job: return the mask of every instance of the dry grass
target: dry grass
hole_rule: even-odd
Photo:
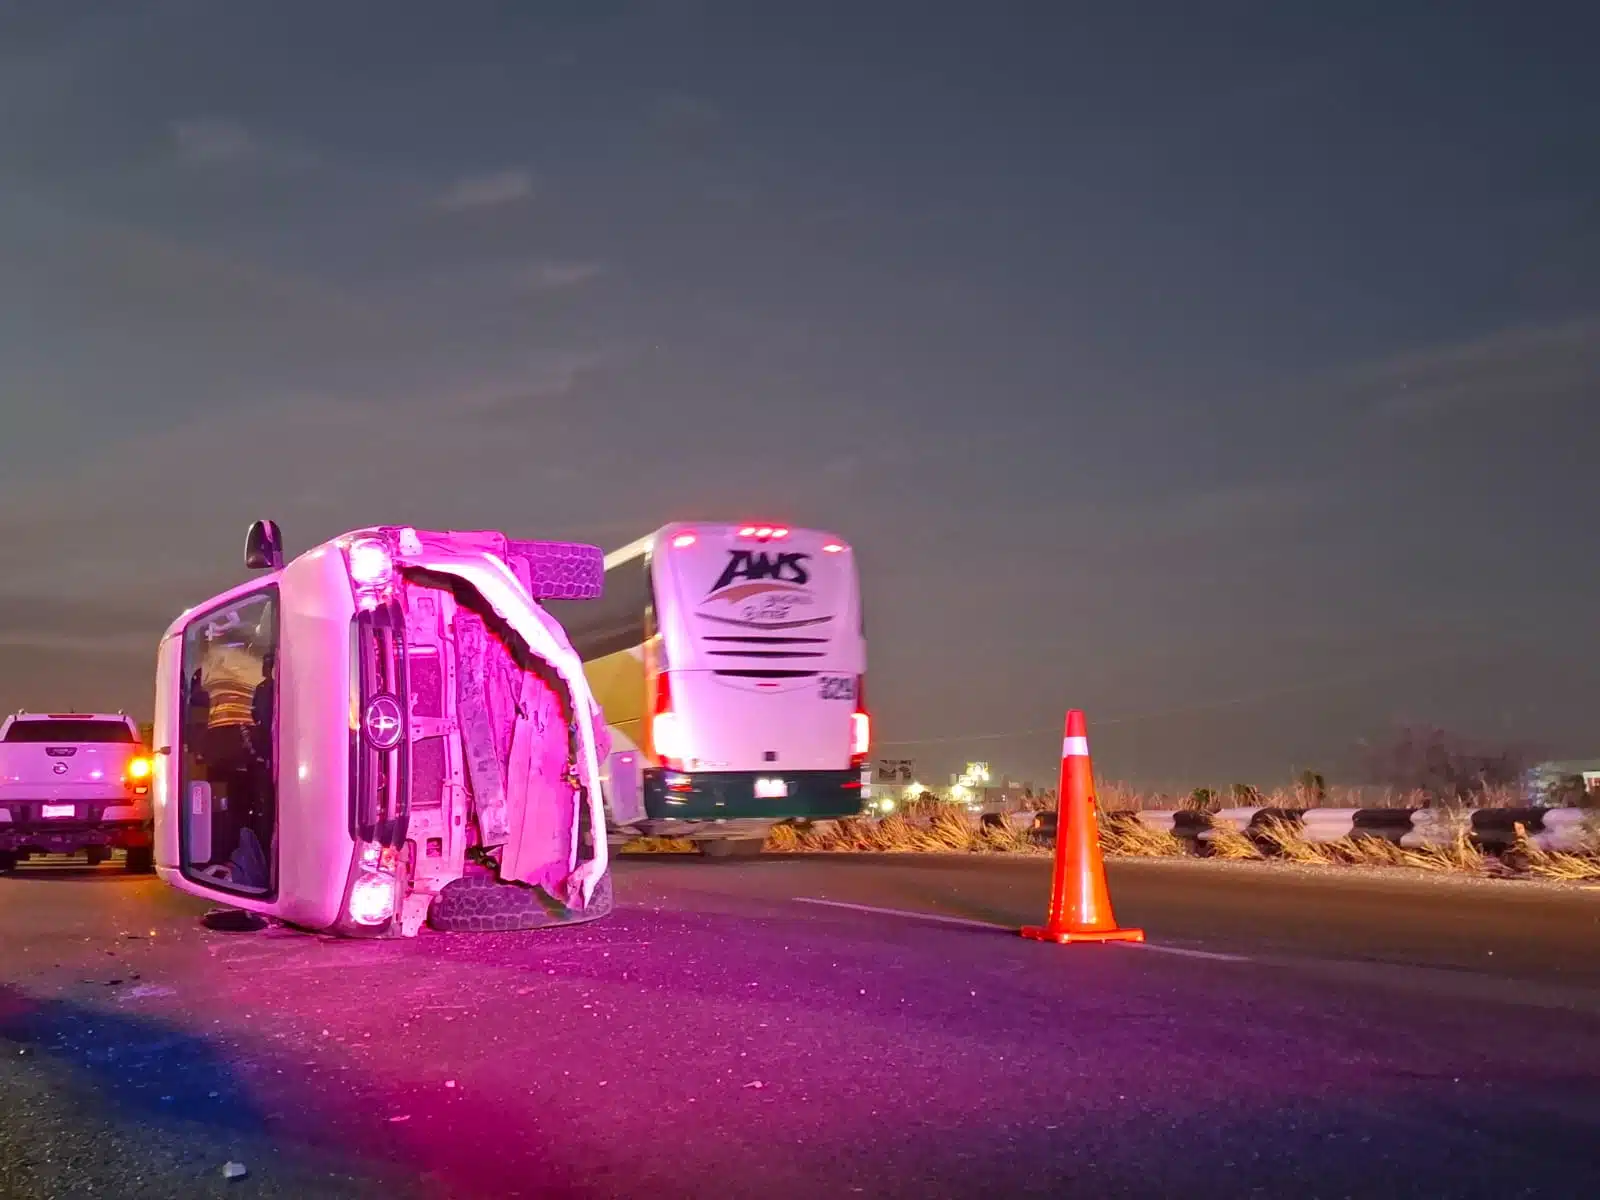
[[[924,809],[914,808],[879,818],[856,818],[816,823],[805,827],[779,826],[769,836],[766,848],[771,853],[979,853],[1034,854],[1049,852],[1033,845],[1025,832],[1006,827],[978,828],[962,810],[940,805]]]
[[[1273,857],[1278,857],[1303,865],[1329,865],[1338,859],[1332,847],[1312,842],[1303,837],[1299,828],[1288,821],[1268,820],[1257,827],[1257,835]]]
[[[1223,821],[1214,826],[1207,844],[1211,856],[1232,861],[1243,861],[1258,860],[1264,857],[1261,848],[1249,837],[1232,823]]]
[[[1563,882],[1587,882],[1600,880],[1600,840],[1592,844],[1582,853],[1543,850],[1529,841],[1524,826],[1518,822],[1515,826],[1515,842],[1508,857],[1513,857],[1527,873],[1536,877]]]
[[[619,853],[636,854],[685,854],[697,852],[693,843],[687,839],[677,838],[644,837],[634,839],[624,844],[620,849]]]
[[[1107,813],[1100,823],[1100,840],[1103,852],[1111,856],[1138,857],[1177,857],[1189,852],[1183,840],[1166,831],[1153,829],[1137,821],[1122,817],[1115,813]]]
[[[1480,874],[1484,873],[1490,859],[1471,841],[1470,832],[1465,826],[1456,830],[1452,838],[1443,844],[1416,849],[1400,849],[1399,856],[1401,865],[1432,871]]]

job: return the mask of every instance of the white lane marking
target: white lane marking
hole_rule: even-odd
[[[1119,942],[1110,944],[1132,949],[1149,951],[1206,960],[1232,962],[1246,962],[1250,961],[1246,956],[1227,954],[1160,945],[1146,942],[1142,943]]]
[[[1016,931],[1011,927],[990,922],[931,913],[887,908],[816,898],[794,897],[795,902],[852,910],[882,915],[929,921],[961,927],[1011,933]],[[1130,948],[1214,961],[1248,962],[1248,957],[1146,943],[1123,943],[1109,943]]]
[[[797,902],[898,917],[923,920],[956,926],[1002,932],[1010,932],[1008,927],[994,923],[939,914],[892,909],[816,898],[796,897]]]

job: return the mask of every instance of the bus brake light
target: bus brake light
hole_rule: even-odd
[[[672,546],[677,549],[683,549],[694,545],[697,539],[696,534],[689,532],[679,534],[673,538]]]
[[[656,701],[652,718],[651,737],[657,757],[670,769],[675,769],[684,757],[685,741],[681,718],[673,709],[669,672],[662,670],[658,676]]]
[[[851,724],[851,743],[850,748],[852,767],[864,766],[870,750],[871,738],[871,725],[870,716],[866,709],[864,691],[864,676],[857,679],[855,710],[852,715]]]

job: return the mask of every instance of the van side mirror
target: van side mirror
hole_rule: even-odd
[[[284,564],[281,532],[276,522],[268,520],[255,521],[249,528],[245,552],[245,567],[251,570],[280,570]]]

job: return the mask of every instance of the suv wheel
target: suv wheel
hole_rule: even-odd
[[[154,871],[153,847],[145,846],[127,848],[126,855],[125,869],[131,873],[150,873]]]

